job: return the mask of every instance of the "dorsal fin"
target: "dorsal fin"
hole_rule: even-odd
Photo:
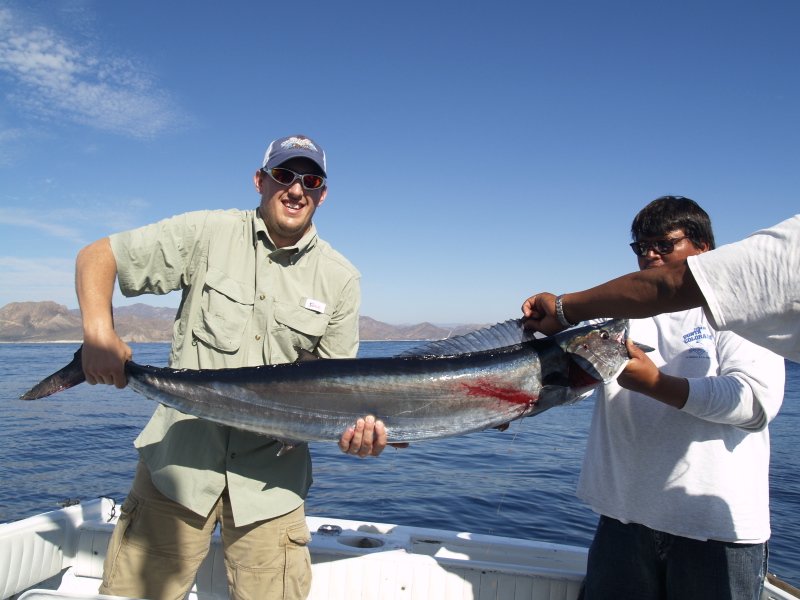
[[[464,335],[431,342],[414,347],[401,353],[397,357],[424,357],[451,356],[459,354],[477,352],[506,347],[537,339],[536,335],[530,330],[524,329],[522,319],[512,319],[492,326],[488,328],[480,329]]]
[[[298,346],[293,346],[298,355],[294,363],[300,363],[312,361],[321,360],[321,357],[318,356],[309,351],[302,348]]]

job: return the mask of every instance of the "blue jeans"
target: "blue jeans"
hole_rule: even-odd
[[[739,544],[713,540],[699,541],[654,530],[639,524],[624,524],[607,516],[601,516],[588,556],[587,575],[578,600],[759,600],[767,567],[767,544]]]

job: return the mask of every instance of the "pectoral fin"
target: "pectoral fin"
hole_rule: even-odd
[[[277,454],[277,456],[281,456],[299,446],[306,443],[305,441],[292,440],[276,438],[276,440],[282,444],[280,449]]]

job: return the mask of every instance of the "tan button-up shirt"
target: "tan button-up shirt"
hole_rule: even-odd
[[[257,210],[193,211],[110,237],[117,266],[120,289],[125,296],[182,290],[182,301],[174,324],[169,366],[194,369],[232,368],[291,362],[296,359],[295,345],[326,358],[348,358],[356,356],[358,344],[359,273],[346,259],[318,237],[314,226],[295,246],[276,249]],[[301,505],[312,482],[310,456],[306,444],[278,457],[280,443],[271,438],[198,419],[161,405],[134,443],[160,492],[203,516],[209,513],[227,484],[237,527],[284,514]]]

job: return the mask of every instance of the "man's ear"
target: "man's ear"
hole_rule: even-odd
[[[255,187],[259,194],[263,193],[262,192],[262,187],[263,171],[259,168],[255,173],[254,177],[254,181]]]

